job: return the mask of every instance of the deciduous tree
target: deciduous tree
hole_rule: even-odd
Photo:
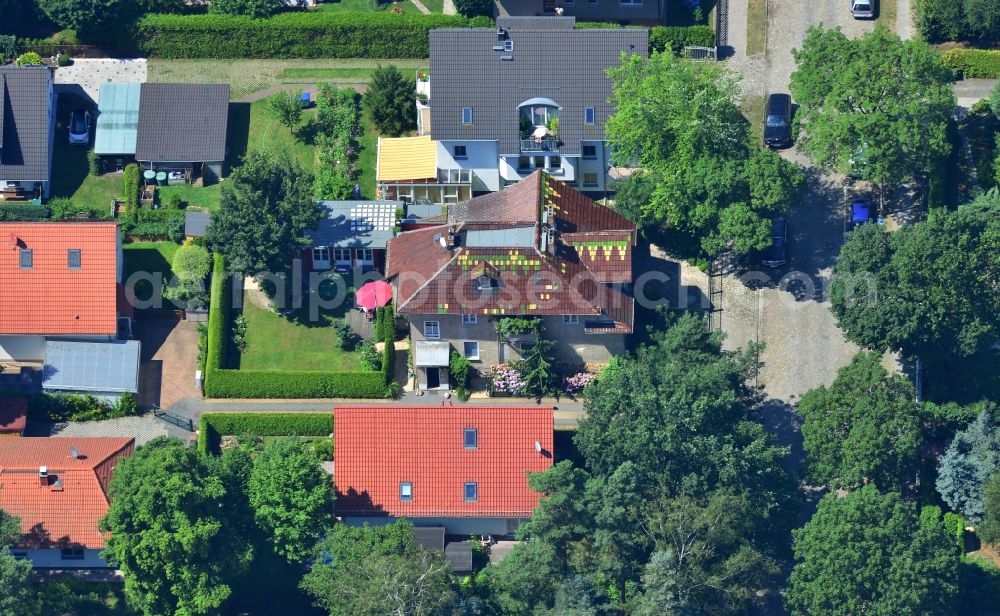
[[[124,28],[129,26],[139,16],[140,6],[136,0],[38,0],[38,6],[45,15],[59,26],[76,30],[79,37],[89,41],[110,41]]]
[[[212,248],[225,256],[227,266],[234,271],[250,275],[267,272],[280,273],[290,270],[293,259],[298,257],[302,249],[310,245],[307,232],[316,226],[322,215],[321,207],[314,201],[312,193],[313,183],[311,175],[285,153],[275,153],[265,149],[255,149],[250,151],[242,165],[234,170],[228,181],[223,185],[220,209],[213,216],[207,232],[207,241]]]
[[[294,92],[285,92],[279,93],[269,100],[268,103],[271,113],[282,125],[291,130],[300,124],[303,113],[301,98],[302,90]]]
[[[913,505],[902,502],[898,494],[882,494],[871,484],[842,497],[832,492],[822,499],[816,512],[804,527],[794,531],[794,553],[798,561],[792,571],[786,598],[787,607],[793,615],[814,616],[841,616],[845,614],[891,614],[901,616],[928,616],[954,614],[958,589],[959,548],[937,519],[919,519]]]
[[[983,518],[977,526],[977,534],[983,542],[993,545],[1000,545],[1000,471],[994,473],[986,483],[983,490]]]
[[[395,65],[380,66],[373,71],[363,102],[373,122],[382,135],[396,137],[416,129],[415,88],[412,78],[408,80]]]
[[[809,30],[800,48],[792,51],[798,67],[791,75],[790,89],[799,106],[804,135],[798,142],[816,164],[844,173],[853,173],[885,189],[917,173],[929,172],[937,160],[949,154],[951,147],[947,137],[947,125],[956,104],[951,84],[953,76],[943,65],[937,53],[918,38],[903,40],[882,25],[858,39],[848,39],[840,29],[825,30],[816,25]]]
[[[637,164],[645,172],[623,183],[624,211],[650,232],[668,228],[693,238],[704,252],[713,256],[730,245],[742,252],[766,247],[771,241],[767,216],[788,211],[800,198],[804,177],[793,165],[751,143],[748,124],[737,106],[736,81],[720,70],[677,59],[670,53],[654,55],[647,60],[634,55],[623,59],[622,66],[608,70],[614,82],[615,113],[606,123],[606,132],[617,164]],[[642,189],[631,189],[632,183],[643,183]]]
[[[328,531],[334,521],[333,511],[334,497],[330,476],[319,465],[319,460],[300,440],[292,438],[268,441],[253,461],[253,470],[249,480],[248,495],[257,523],[268,537],[275,551],[291,562],[304,562],[312,552],[316,544]]]
[[[879,352],[900,351],[906,356],[964,358],[987,348],[996,341],[1000,327],[1000,295],[996,291],[1000,275],[1000,262],[996,256],[1000,250],[1000,192],[994,190],[973,203],[967,204],[953,212],[935,212],[924,221],[908,225],[890,234],[877,225],[863,225],[850,233],[835,267],[831,290],[831,309],[846,337],[859,345]]]
[[[126,596],[132,608],[149,616],[169,614],[207,614],[216,612],[232,592],[230,581],[245,570],[252,558],[252,550],[230,521],[231,512],[226,509],[226,492],[223,482],[211,472],[208,462],[195,450],[185,447],[179,439],[159,439],[137,449],[133,455],[119,462],[109,489],[111,504],[100,530],[111,533],[106,542],[105,559],[116,563],[124,575]]]
[[[871,482],[882,490],[898,489],[915,478],[919,464],[919,450],[922,440],[918,406],[914,401],[913,387],[903,375],[886,373],[879,356],[873,353],[859,353],[848,366],[841,368],[831,387],[821,386],[804,393],[797,408],[804,421],[801,429],[808,458],[808,472],[811,482],[839,488],[852,488]]]

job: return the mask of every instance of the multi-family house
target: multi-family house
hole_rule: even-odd
[[[554,340],[555,360],[569,368],[604,362],[625,351],[627,335],[633,331],[634,301],[629,291],[632,280],[632,253],[636,238],[636,226],[612,210],[598,204],[571,187],[540,171],[501,192],[483,195],[449,208],[447,224],[405,232],[389,242],[386,275],[393,284],[397,313],[408,317],[419,390],[447,389],[450,351],[460,352],[479,369],[521,358],[521,352],[534,341],[503,339],[498,335],[498,320],[510,317],[539,318],[543,337]]]
[[[431,135],[437,146],[436,166],[441,170],[470,170],[473,193],[497,191],[528,176],[540,169],[568,184],[594,193],[606,190],[611,163],[604,130],[607,119],[613,113],[612,84],[606,69],[620,65],[622,54],[648,55],[648,31],[644,29],[574,29],[575,19],[568,17],[506,17],[497,20],[497,28],[439,29],[430,32],[430,75],[418,75],[418,88],[427,101],[418,101],[419,131]]]
[[[0,67],[0,199],[7,201],[23,201],[40,200],[49,196],[51,183],[50,179],[54,149],[56,104],[51,70],[46,66],[17,67],[12,65]]]
[[[469,538],[469,534],[513,535],[521,523],[530,518],[542,495],[529,488],[527,473],[547,470],[553,463],[553,407],[417,406],[338,407],[334,408],[336,461],[336,513],[348,524],[380,524],[406,517],[416,528],[441,528],[446,536]]]

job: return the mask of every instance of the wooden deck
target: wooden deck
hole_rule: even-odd
[[[353,308],[347,312],[346,319],[356,333],[364,339],[370,339],[374,337],[373,327],[374,317],[370,320],[366,317],[364,312],[356,308]]]

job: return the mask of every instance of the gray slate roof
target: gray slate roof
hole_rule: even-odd
[[[45,361],[43,371],[43,389],[55,391],[82,391],[98,393],[136,393],[138,389],[140,342],[135,340],[108,342],[81,342],[48,340],[45,346]]]
[[[405,207],[403,201],[379,200],[367,201],[323,201],[319,203],[327,210],[327,217],[321,220],[317,228],[309,232],[309,236],[314,246],[324,246],[338,248],[362,248],[385,249],[387,243],[393,236],[396,209]]]
[[[0,141],[0,180],[23,181],[48,181],[50,177],[49,96],[51,73],[47,67],[23,67],[8,66],[0,68]]]
[[[206,235],[207,228],[212,218],[208,212],[196,212],[190,211],[185,213],[185,236],[190,237],[202,237]]]
[[[169,162],[210,162],[225,160],[229,96],[229,84],[187,84],[143,83],[141,90],[139,109],[139,122],[136,146],[136,158],[140,161]]]
[[[614,110],[608,100],[611,95],[611,82],[605,75],[606,68],[619,65],[621,51],[648,56],[648,31],[644,29],[563,29],[572,18],[544,18],[508,18],[509,38],[515,43],[513,52],[493,50],[499,43],[496,29],[438,29],[430,31],[430,68],[432,84],[431,115],[431,135],[434,140],[497,140],[501,157],[519,155],[518,105],[531,98],[542,97],[551,99],[560,105],[560,152],[566,155],[580,155],[582,140],[604,140],[604,122]],[[462,107],[473,107],[473,125],[462,125]],[[595,107],[595,125],[583,125],[585,107]],[[511,61],[501,60],[501,56],[513,56]]]

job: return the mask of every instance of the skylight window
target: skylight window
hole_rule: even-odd
[[[473,502],[478,500],[478,484],[474,482],[469,482],[464,484],[464,500],[467,502]]]
[[[474,449],[478,447],[478,437],[476,428],[465,428],[464,433],[464,447],[467,449]]]

